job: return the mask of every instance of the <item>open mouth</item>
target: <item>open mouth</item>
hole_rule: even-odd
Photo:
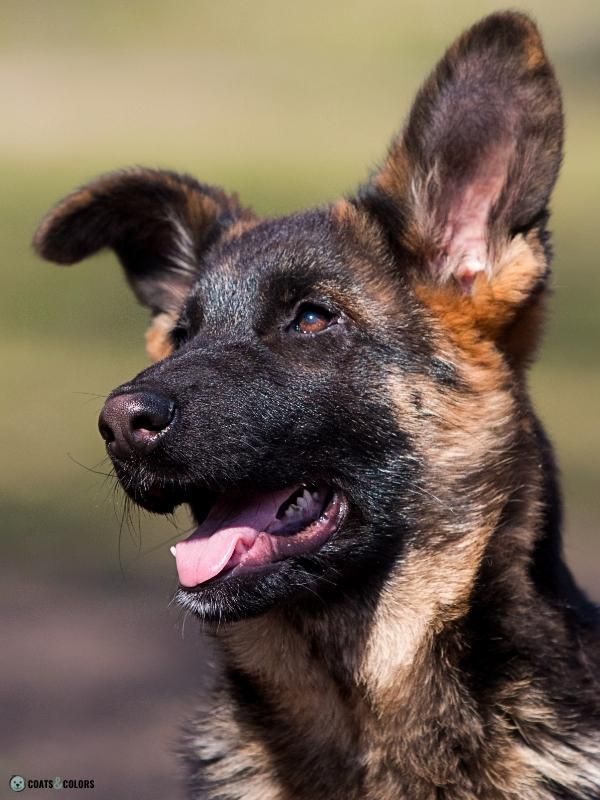
[[[268,571],[276,564],[290,557],[314,552],[322,546],[339,527],[346,513],[346,503],[341,494],[327,485],[318,483],[301,485],[272,492],[251,495],[223,495],[217,500],[200,526],[185,540],[170,549],[176,559],[179,582],[185,588],[197,587],[213,580],[228,578],[247,573]]]

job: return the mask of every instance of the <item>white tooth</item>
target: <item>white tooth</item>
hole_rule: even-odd
[[[319,498],[319,495],[317,491],[316,491],[312,493],[312,499],[317,502],[318,502]]]
[[[305,496],[301,496],[296,501],[299,508],[303,510],[306,509],[307,505],[306,501],[304,497]]]
[[[171,546],[170,549],[170,551],[174,558],[176,555],[176,548],[175,546]]]
[[[312,503],[312,497],[310,493],[307,489],[305,489],[303,494],[303,498],[305,502],[305,505],[308,509]]]

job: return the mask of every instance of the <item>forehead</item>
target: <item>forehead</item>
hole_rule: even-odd
[[[207,286],[220,280],[263,283],[282,275],[291,279],[306,276],[317,276],[333,269],[339,261],[341,240],[326,212],[313,212],[276,219],[263,221],[237,235],[230,236],[216,249],[210,253],[199,286]]]
[[[316,293],[344,303],[359,302],[361,298],[367,303],[376,296],[389,295],[395,282],[389,276],[379,243],[342,224],[330,210],[323,209],[257,223],[251,228],[233,233],[211,250],[201,266],[200,275],[188,299],[188,308],[199,303],[205,308],[260,301],[292,302],[308,292]],[[381,291],[384,283],[387,291]]]

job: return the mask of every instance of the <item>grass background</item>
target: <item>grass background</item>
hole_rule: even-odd
[[[104,451],[95,427],[104,394],[146,365],[143,349],[144,311],[135,305],[112,256],[103,255],[73,269],[56,269],[35,259],[29,243],[37,222],[55,200],[94,175],[123,165],[140,164],[183,170],[237,192],[260,212],[277,214],[308,204],[328,201],[358,184],[383,154],[391,134],[398,128],[422,79],[455,34],[498,5],[484,2],[305,1],[301,3],[179,0],[85,0],[2,0],[0,34],[0,203],[1,303],[0,496],[4,583],[22,592],[58,581],[71,603],[82,596],[73,575],[109,585],[123,568],[125,594],[164,591],[165,601],[175,573],[167,545],[188,523],[145,517],[120,533],[119,499],[102,475]],[[553,203],[555,270],[552,312],[540,361],[530,377],[537,406],[559,453],[567,505],[566,549],[577,576],[595,598],[600,599],[599,491],[600,457],[600,371],[598,357],[600,279],[597,261],[600,169],[600,4],[592,0],[553,4],[537,1],[520,6],[537,17],[563,87],[567,120],[566,158]]]

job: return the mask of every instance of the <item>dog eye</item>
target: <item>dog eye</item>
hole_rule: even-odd
[[[337,322],[337,318],[333,313],[326,309],[316,305],[308,304],[301,307],[291,327],[293,331],[303,334],[314,334],[322,332]]]

